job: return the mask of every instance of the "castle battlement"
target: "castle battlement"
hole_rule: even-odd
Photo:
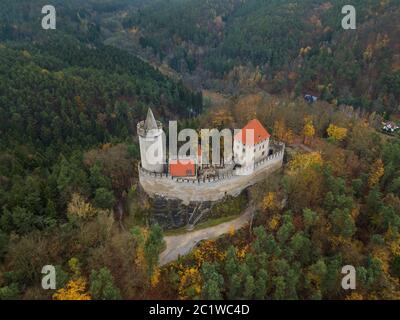
[[[268,157],[254,164],[254,167],[251,171],[244,168],[237,168],[230,170],[223,174],[200,179],[194,178],[185,178],[174,177],[166,173],[158,173],[150,172],[138,166],[140,182],[142,187],[146,193],[153,197],[157,196],[169,199],[181,199],[186,205],[191,202],[214,201],[218,201],[222,199],[226,196],[238,196],[243,190],[252,185],[263,180],[270,174],[282,167],[285,147],[284,143],[279,143],[280,150]]]
[[[142,175],[152,177],[159,179],[169,179],[175,181],[178,183],[195,183],[200,184],[207,183],[211,183],[223,180],[228,180],[236,176],[243,176],[253,169],[240,168],[236,168],[227,171],[221,174],[209,177],[204,177],[200,178],[196,177],[175,177],[167,173],[162,173],[152,172],[144,169],[139,162],[138,170]],[[259,161],[254,164],[254,169],[261,167],[266,164],[273,162],[274,160],[283,158],[284,154],[284,149],[285,145],[280,142],[274,142],[281,146],[282,150],[275,153],[266,158]]]
[[[146,121],[142,121],[137,124],[137,131],[138,135],[144,137],[148,133],[149,129],[146,128]],[[156,129],[162,130],[163,127],[161,122],[160,121],[156,121],[156,125],[157,125]]]
[[[171,158],[167,160],[165,154],[162,153],[164,146],[162,124],[155,119],[153,114],[149,108],[146,120],[140,122],[137,126],[140,144],[141,160],[138,167],[140,183],[146,193],[152,196],[159,196],[169,199],[179,199],[186,203],[208,201],[217,201],[222,199],[226,196],[237,196],[246,188],[262,180],[270,173],[282,167],[284,155],[285,145],[281,142],[270,141],[270,134],[257,119],[253,119],[240,131],[235,135],[233,146],[234,162],[225,165],[221,164],[217,166],[207,164],[202,162],[202,147],[197,157],[185,159],[179,158]],[[163,154],[161,161],[156,162],[151,158],[153,153],[147,151],[155,148]]]

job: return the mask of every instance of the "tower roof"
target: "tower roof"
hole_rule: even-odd
[[[152,111],[150,107],[148,110],[146,119],[144,123],[144,128],[146,131],[154,129],[158,129],[158,126]]]
[[[252,144],[252,140],[250,136],[247,136],[247,131],[245,130],[253,130],[254,134],[254,144],[257,144],[269,138],[271,136],[268,132],[263,126],[257,119],[252,119],[242,130],[242,131],[235,135],[234,139],[240,141],[245,145],[248,144]]]

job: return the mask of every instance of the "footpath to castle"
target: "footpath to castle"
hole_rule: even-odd
[[[254,207],[250,207],[245,210],[243,214],[234,220],[211,227],[191,232],[176,236],[168,236],[164,237],[166,248],[161,254],[159,258],[159,264],[162,266],[176,260],[181,256],[188,254],[200,241],[205,240],[216,239],[222,235],[226,234],[233,230],[239,230],[248,224],[254,212]]]

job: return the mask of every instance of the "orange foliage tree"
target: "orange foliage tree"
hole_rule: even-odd
[[[86,282],[84,278],[78,278],[76,279],[70,280],[67,284],[65,288],[62,288],[58,290],[57,291],[53,296],[53,300],[91,300],[91,298],[90,294],[86,292]]]

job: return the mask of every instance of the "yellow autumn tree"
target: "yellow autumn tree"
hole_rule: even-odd
[[[195,260],[197,266],[200,268],[204,262],[218,261],[222,261],[225,257],[225,253],[221,251],[217,244],[214,240],[206,240],[201,243],[193,252],[193,256]]]
[[[153,246],[157,244],[151,242],[154,236],[153,229],[150,229],[142,227],[135,227],[131,229],[131,233],[135,241],[135,254],[134,259],[137,270],[143,277],[147,275],[150,286],[154,288],[157,286],[161,278],[161,271],[157,265],[153,258],[158,256],[155,250],[152,250]]]
[[[86,282],[84,278],[78,278],[76,279],[70,280],[67,284],[65,288],[62,288],[58,290],[57,291],[53,296],[53,300],[91,300],[91,298],[90,294],[86,292]]]
[[[280,216],[276,215],[274,215],[268,222],[267,227],[268,225],[269,230],[274,231],[276,231],[278,227],[280,224]]]
[[[159,267],[155,267],[151,276],[150,281],[151,287],[155,288],[159,283],[160,279],[161,272]]]
[[[75,192],[72,196],[71,200],[68,205],[67,212],[70,217],[75,217],[83,219],[92,217],[96,215],[96,211],[94,207],[89,203],[85,201],[85,200],[80,194],[76,193]]]
[[[273,192],[268,192],[264,197],[262,202],[262,206],[264,210],[273,210],[275,207],[276,209],[276,194]]]
[[[303,170],[308,168],[314,165],[322,165],[323,161],[322,156],[320,152],[313,152],[309,153],[300,153],[294,156],[292,160],[290,161],[289,166],[289,170],[293,172],[294,171]]]
[[[315,135],[315,130],[312,119],[308,118],[305,119],[305,124],[303,128],[304,144],[308,144],[311,143],[312,139]]]
[[[371,188],[378,184],[380,180],[383,176],[385,171],[384,170],[384,165],[382,160],[381,159],[377,159],[379,160],[375,161],[371,169],[371,171],[369,177],[368,184]]]
[[[379,261],[380,261],[382,270],[386,273],[388,274],[389,273],[390,265],[390,254],[389,250],[380,248],[377,248],[372,252],[372,256]]]
[[[137,227],[131,230],[136,242],[136,249],[135,264],[144,272],[147,268],[147,262],[146,262],[144,246],[149,234],[149,230],[146,228],[144,228]]]
[[[312,48],[309,46],[307,47],[305,47],[300,49],[300,53],[298,53],[302,56],[305,56],[306,55],[310,52]]]
[[[250,245],[248,244],[243,247],[239,248],[237,248],[236,252],[236,256],[238,260],[238,261],[243,262],[250,250]]]
[[[400,256],[400,238],[398,238],[391,242],[389,248],[393,256]]]
[[[231,226],[229,229],[228,233],[230,237],[233,237],[235,234],[235,230],[234,226]]]
[[[179,299],[183,300],[200,298],[202,287],[202,280],[200,272],[197,267],[188,267],[178,272],[178,274],[180,279],[178,287]]]
[[[333,139],[337,141],[341,141],[345,139],[347,135],[348,130],[345,128],[339,127],[333,124],[330,124],[327,130],[327,131],[329,138]]]

